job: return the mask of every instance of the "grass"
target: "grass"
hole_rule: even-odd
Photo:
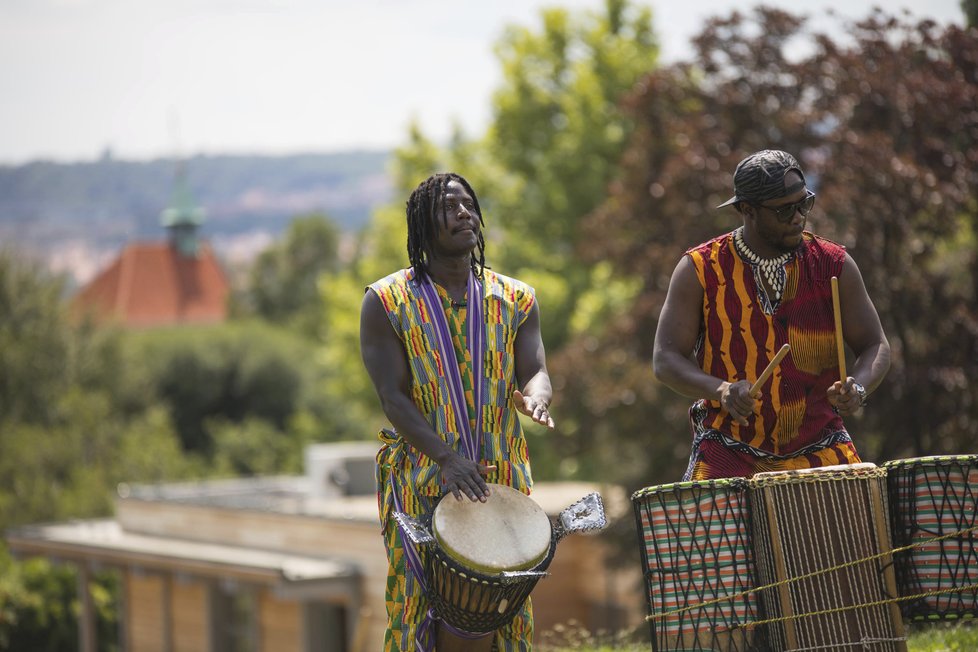
[[[962,623],[943,623],[928,625],[913,625],[910,629],[910,635],[908,646],[910,652],[973,652],[978,650],[978,623],[970,620]]]
[[[572,622],[542,634],[534,647],[541,652],[648,652],[651,648],[648,631],[645,627],[612,635],[605,633],[591,633]],[[974,619],[962,622],[936,623],[917,623],[910,625],[908,633],[908,652],[978,652],[978,623]]]

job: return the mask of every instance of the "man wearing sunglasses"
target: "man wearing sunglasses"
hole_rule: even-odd
[[[858,267],[842,246],[804,230],[816,196],[807,186],[801,167],[791,153],[764,149],[741,160],[734,173],[734,196],[717,208],[733,206],[744,220],[741,227],[688,250],[674,271],[660,316],[654,344],[653,365],[656,377],[678,393],[696,400],[689,411],[694,441],[685,480],[749,476],[758,471],[786,470],[860,462],[858,454],[841,418],[859,410],[889,370],[890,350],[876,310],[868,295]],[[840,379],[831,278],[838,277],[843,339],[856,357],[845,380]],[[750,388],[785,342],[791,350],[752,398]]]

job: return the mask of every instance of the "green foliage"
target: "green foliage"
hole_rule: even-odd
[[[0,527],[50,520],[109,515],[117,483],[137,479],[141,481],[170,480],[201,474],[201,470],[192,459],[183,456],[176,436],[166,415],[157,407],[133,418],[126,418],[117,411],[108,395],[73,387],[57,401],[56,408],[65,417],[59,422],[45,426],[21,422],[7,424],[2,434],[4,454],[0,458]]]
[[[960,5],[965,15],[966,21],[966,25],[971,28],[978,28],[978,0],[961,0]]]
[[[964,652],[978,649],[978,628],[974,627],[976,623],[967,621],[963,623],[944,623],[912,626],[908,642],[909,652]]]
[[[70,362],[70,333],[65,323],[62,301],[63,281],[45,274],[39,266],[15,257],[12,252],[0,251],[0,398],[0,425],[7,421],[27,420],[33,423],[47,423],[55,418],[51,408],[71,380],[66,368]]]
[[[77,648],[77,623],[80,607],[78,602],[76,573],[69,567],[53,565],[44,559],[33,559],[17,564],[9,556],[5,547],[0,546],[0,650],[14,652],[25,650],[33,652],[61,652]],[[117,650],[118,611],[114,596],[118,594],[117,579],[110,573],[103,573],[94,577],[90,584],[99,635],[99,652],[113,652]]]
[[[77,633],[76,617],[73,608],[73,602],[76,595],[76,584],[72,572],[66,568],[52,567],[47,561],[36,559],[17,565],[12,564],[4,551],[3,560],[4,572],[0,574],[0,613],[4,616],[0,621],[0,650],[31,650],[57,652],[76,647]]]
[[[542,633],[534,646],[546,652],[568,652],[572,650],[592,652],[643,652],[648,650],[648,627],[643,624],[635,629],[615,632],[591,632],[574,619],[566,623],[559,623],[552,630]]]
[[[329,278],[323,283],[323,299],[327,308],[323,323],[330,334],[321,352],[320,364],[328,371],[323,378],[322,392],[327,396],[343,396],[343,409],[338,411],[331,424],[331,438],[338,440],[360,440],[373,438],[385,423],[376,394],[359,355],[359,315],[366,282],[356,278],[354,274],[347,273]]]
[[[503,83],[494,95],[494,119],[485,144],[496,166],[489,175],[470,179],[480,191],[493,197],[493,214],[502,231],[487,256],[505,273],[513,274],[535,286],[540,296],[542,325],[548,347],[561,347],[565,342],[581,296],[595,287],[589,271],[580,267],[576,253],[581,244],[580,221],[603,201],[632,128],[632,119],[620,109],[623,98],[642,76],[656,65],[658,47],[652,31],[650,10],[621,0],[608,0],[603,13],[575,15],[559,8],[542,12],[542,32],[536,33],[524,27],[510,26],[496,48],[503,70]]]
[[[216,476],[234,477],[281,474],[285,473],[302,474],[303,441],[292,431],[285,432],[266,421],[255,418],[248,418],[238,424],[221,418],[208,423],[208,429],[213,432],[214,450],[211,473]]]
[[[11,254],[0,254],[0,421],[0,517],[0,528],[42,520],[107,515],[116,483],[132,478],[131,473],[153,477],[180,477],[194,472],[180,453],[169,421],[159,412],[147,411],[145,399],[134,400],[139,383],[126,382],[135,366],[124,360],[117,331],[98,331],[87,325],[76,326],[68,321],[61,300],[62,282]],[[153,450],[157,454],[151,458],[128,455],[137,441],[140,451]]]
[[[340,234],[338,227],[327,217],[319,214],[295,218],[290,224],[283,238],[261,253],[250,268],[248,285],[242,294],[241,303],[248,307],[248,311],[270,322],[285,325],[293,325],[298,331],[314,337],[318,334],[321,311],[318,289],[319,278],[324,272],[335,271],[339,265],[338,253]]]
[[[560,627],[542,637],[537,646],[545,652],[638,652],[648,650],[648,642],[637,643],[636,633],[624,633],[614,636],[602,636],[593,634],[572,624]],[[978,649],[978,632],[973,623],[948,623],[920,627],[908,637],[907,645],[909,652],[964,652]]]
[[[306,406],[321,414],[327,405],[313,406],[313,378],[318,370],[309,363],[313,346],[308,340],[288,331],[258,322],[240,322],[218,327],[184,327],[132,333],[127,336],[127,358],[141,361],[139,385],[149,389],[148,402],[160,401],[167,408],[185,451],[201,454],[208,460],[214,451],[214,436],[208,424],[213,419],[224,419],[237,424],[250,417],[263,420],[282,432],[299,410]]]

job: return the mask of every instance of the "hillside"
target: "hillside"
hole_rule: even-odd
[[[0,166],[0,246],[12,246],[41,258],[54,270],[67,272],[79,283],[88,279],[128,241],[164,238],[158,215],[169,204],[178,168],[177,160],[123,161],[106,156],[97,161],[74,163],[34,162],[17,166]],[[208,215],[201,232],[230,263],[246,260],[279,234],[294,216],[319,211],[332,217],[346,231],[353,232],[366,223],[373,208],[390,200],[390,184],[387,172],[388,152],[349,152],[284,156],[198,156],[181,161],[192,196]]]

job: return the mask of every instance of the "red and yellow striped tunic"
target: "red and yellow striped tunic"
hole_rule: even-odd
[[[731,382],[746,380],[753,383],[785,342],[792,348],[762,388],[758,409],[742,427],[715,401],[698,400],[689,411],[695,440],[686,479],[750,476],[756,472],[852,463],[860,461],[839,415],[834,412],[826,396],[827,388],[839,378],[830,278],[841,274],[845,256],[844,247],[805,231],[802,243],[785,265],[785,287],[782,297],[769,314],[764,310],[755,268],[744,261],[735,248],[733,233],[723,235],[687,251],[704,291],[703,320],[695,357],[707,374]]]

